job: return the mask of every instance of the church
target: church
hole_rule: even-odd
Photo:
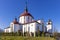
[[[51,32],[52,28],[52,21],[50,20],[48,20],[46,26],[44,26],[44,21],[42,20],[35,20],[33,16],[28,12],[28,9],[26,5],[26,9],[25,7],[23,14],[22,12],[21,15],[20,14],[19,19],[15,18],[13,21],[13,22],[10,23],[9,27],[5,28],[4,31],[6,33],[14,32],[18,32],[20,30],[23,34],[23,36],[25,32],[29,32],[29,35],[32,36],[32,32],[34,37],[35,35],[38,30],[42,32],[42,31],[47,32],[45,31],[50,32]],[[20,21],[17,21],[18,20]]]

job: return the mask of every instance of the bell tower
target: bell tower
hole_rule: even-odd
[[[52,21],[49,19],[47,23],[47,27],[46,25],[47,29],[47,32],[52,33]]]

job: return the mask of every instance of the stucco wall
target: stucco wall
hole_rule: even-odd
[[[5,32],[9,32],[7,33],[11,32],[11,28],[7,28],[6,30],[5,28]]]
[[[23,16],[19,18],[19,23],[25,23],[32,22],[32,17],[28,16]]]
[[[47,28],[47,32],[51,32],[52,30],[52,25],[48,25],[46,26]]]
[[[23,32],[29,32],[27,31],[31,32],[35,32],[35,23],[30,23],[28,24],[24,24],[23,27]]]
[[[14,24],[14,32],[19,32],[17,31],[21,29],[20,28],[19,24]]]

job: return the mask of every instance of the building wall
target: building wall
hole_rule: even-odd
[[[28,22],[32,22],[33,18],[29,16],[28,18]]]
[[[10,33],[11,32],[11,28],[7,28],[6,30],[5,28],[5,32]]]
[[[25,23],[32,22],[32,17],[28,16],[23,16],[19,18],[19,23],[23,23],[21,24]]]
[[[19,29],[20,31],[20,25],[18,24],[14,24],[14,32],[18,32]]]
[[[48,25],[46,26],[47,28],[47,32],[51,32],[52,30],[52,25]]]
[[[35,26],[36,28],[35,23],[34,21],[34,23],[30,23],[30,32],[33,32],[34,34],[35,30]]]
[[[24,23],[24,16],[23,16],[19,18],[19,23]]]
[[[38,28],[41,32],[42,30],[42,25],[38,23],[35,22],[33,23],[23,25],[23,32],[28,32],[29,31],[30,32],[34,32],[38,31]],[[29,30],[29,28],[30,28],[30,29]]]
[[[42,31],[42,25],[40,23],[36,23],[36,27],[35,30],[38,31],[38,30]]]
[[[26,32],[35,32],[35,23],[30,23],[28,24],[24,24],[23,27],[23,33]]]
[[[19,25],[20,31],[22,31],[22,25]]]
[[[36,21],[38,22],[29,23],[28,22],[32,22],[33,18],[32,20],[32,17],[27,18],[29,17],[27,16],[25,16],[25,19],[23,15],[22,17],[20,17],[19,21],[20,23],[24,23],[24,19],[25,21],[25,22],[29,24],[24,24],[23,25],[11,23],[10,26],[10,28],[5,29],[5,32],[17,32],[19,30],[23,31],[23,33],[26,32],[33,32],[33,33],[37,31],[38,31],[38,28],[41,32],[43,29],[42,30],[41,20]],[[43,27],[48,29],[46,30],[49,30],[50,32],[52,25],[48,25],[45,27]],[[45,30],[45,29],[44,29],[44,30]]]
[[[14,23],[10,24],[10,28],[7,28],[3,30],[6,32],[18,32],[18,30],[22,31],[22,25],[16,24],[12,24]]]
[[[14,23],[12,23],[10,24],[11,32],[14,32]]]
[[[29,19],[28,21],[28,16],[25,16],[25,23],[28,23]]]

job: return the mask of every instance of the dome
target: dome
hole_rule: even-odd
[[[14,24],[20,24],[16,21],[13,21]]]
[[[19,22],[17,22],[17,18],[15,18],[13,22],[15,24],[19,24]]]
[[[23,16],[31,16],[33,19],[33,17],[30,13],[29,14],[27,9],[26,8],[25,10],[20,16],[20,17]]]
[[[49,18],[48,23],[48,24],[52,24],[52,22]]]
[[[34,17],[29,13],[24,13],[20,15],[20,17],[23,16],[29,16]]]
[[[52,22],[50,18],[48,21],[48,22]]]

